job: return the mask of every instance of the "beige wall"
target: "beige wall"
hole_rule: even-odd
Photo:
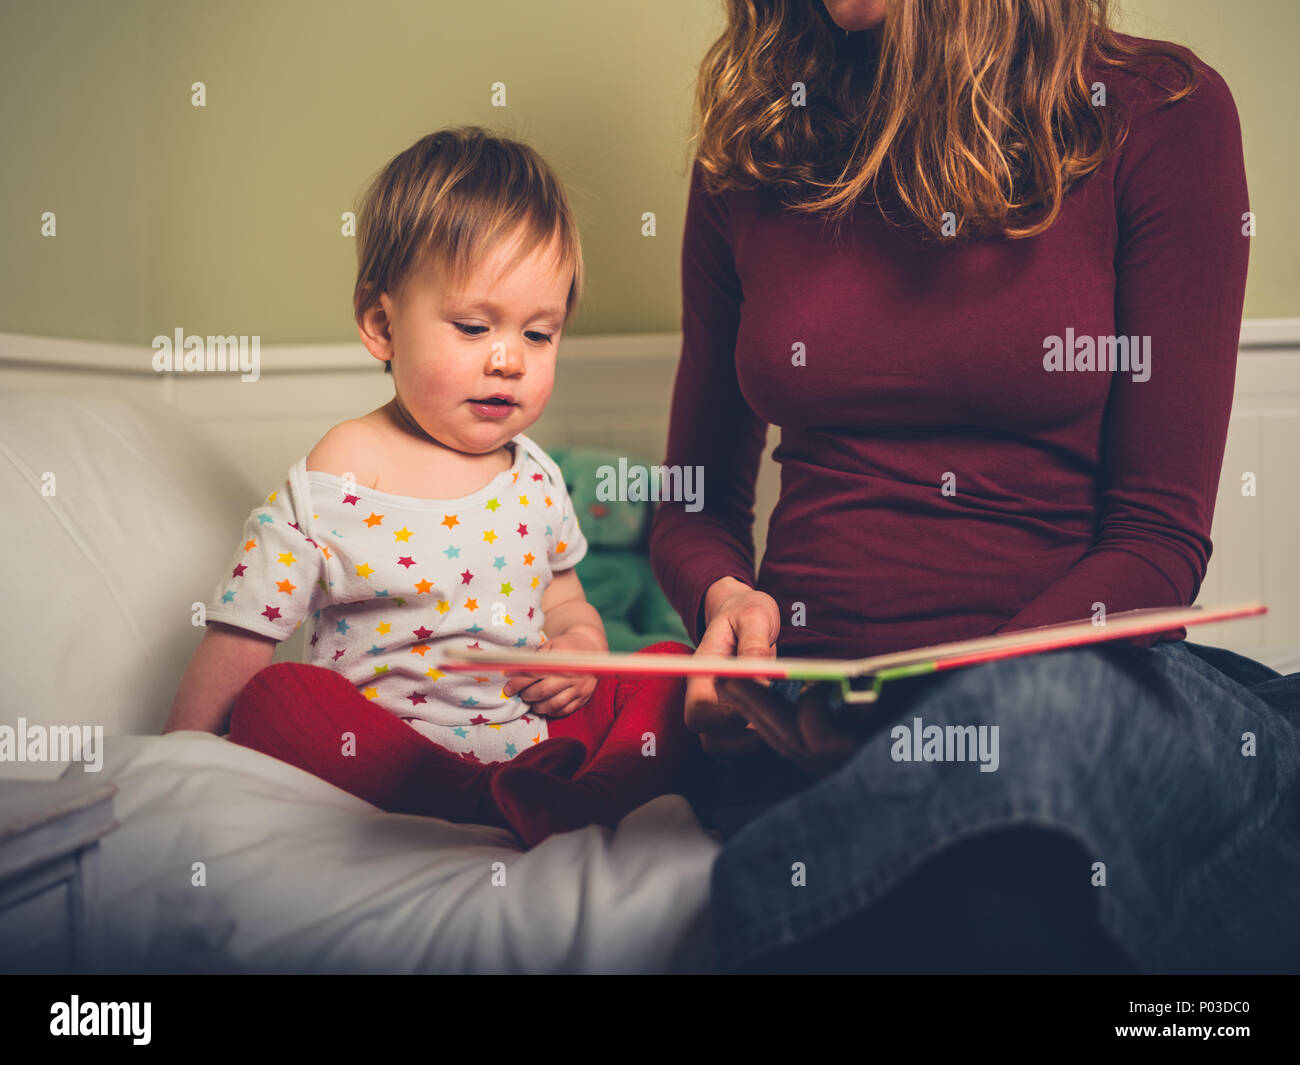
[[[495,0],[491,3],[442,0],[203,0],[0,0],[0,227],[0,332],[146,343],[159,332],[258,334],[266,344],[354,339],[349,310],[355,254],[338,221],[371,173],[417,137],[440,126],[470,121],[495,127],[537,145],[565,180],[579,215],[590,275],[589,296],[572,333],[667,332],[679,326],[678,258],[689,158],[687,138],[694,69],[723,19],[718,0]],[[1246,304],[1247,317],[1300,317],[1296,288],[1300,224],[1291,194],[1300,165],[1296,137],[1298,20],[1296,0],[1127,0],[1121,28],[1187,43],[1229,80],[1241,111],[1253,208],[1259,217]],[[490,84],[506,82],[508,108],[490,106]],[[43,211],[57,212],[57,239],[39,234]],[[640,236],[640,215],[657,213],[658,237]],[[190,106],[190,85],[206,83],[207,107]]]

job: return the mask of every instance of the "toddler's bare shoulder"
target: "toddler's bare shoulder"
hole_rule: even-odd
[[[363,419],[351,419],[340,423],[329,429],[308,454],[306,468],[310,471],[318,471],[341,477],[349,474],[360,483],[369,484],[373,479],[373,461],[376,445],[374,428]]]

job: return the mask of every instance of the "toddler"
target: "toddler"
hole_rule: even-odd
[[[529,147],[470,127],[429,135],[393,159],[373,182],[360,209],[355,314],[363,344],[392,377],[395,398],[381,408],[331,429],[248,518],[232,563],[207,607],[208,631],[181,685],[167,728],[222,729],[228,714],[230,739],[296,765],[387,810],[512,828],[530,847],[555,832],[597,823],[611,826],[637,805],[679,787],[701,747],[683,721],[684,679],[441,672],[433,664],[439,646],[607,651],[604,628],[573,569],[588,547],[558,467],[523,431],[539,418],[552,391],[557,344],[581,293],[583,270],[577,229],[564,192],[546,163]],[[311,663],[268,664],[274,644],[307,623]],[[667,642],[644,651],[690,654],[686,644]]]

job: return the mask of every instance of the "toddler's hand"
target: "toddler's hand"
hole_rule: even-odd
[[[588,674],[533,674],[522,672],[509,672],[509,679],[504,688],[507,695],[519,694],[522,699],[530,704],[533,712],[541,716],[564,717],[575,712],[587,703],[595,689],[598,677]],[[604,650],[585,637],[561,634],[545,642],[538,648],[539,652],[557,651],[584,652]]]

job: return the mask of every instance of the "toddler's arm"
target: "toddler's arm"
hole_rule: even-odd
[[[232,707],[240,691],[257,672],[271,664],[277,640],[218,622],[209,622],[202,640],[191,659],[182,677],[163,733],[179,730],[207,731],[219,735],[227,732]]]
[[[561,644],[566,650],[579,649],[576,641],[581,640],[592,644],[588,649],[595,651],[609,651],[604,622],[594,607],[586,600],[583,588],[575,570],[571,568],[555,575],[543,592],[541,604],[548,642],[565,637]]]

